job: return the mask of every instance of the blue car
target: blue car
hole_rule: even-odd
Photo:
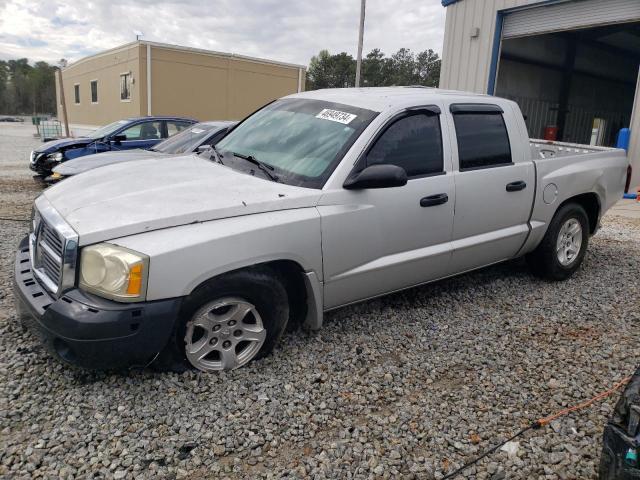
[[[120,120],[100,128],[87,137],[73,138],[67,138],[46,142],[30,154],[30,169],[42,176],[47,176],[55,166],[65,161],[83,156],[109,151],[150,148],[162,140],[196,123],[196,120],[182,117],[162,116],[149,116]]]

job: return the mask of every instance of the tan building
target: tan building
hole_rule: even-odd
[[[306,75],[304,66],[223,53],[144,41],[137,41],[74,62],[62,70],[65,98],[70,125],[83,127],[100,126],[126,117],[150,115],[174,115],[191,117],[200,120],[233,120],[240,119],[272,100],[304,89]],[[58,101],[58,119],[63,119],[59,82],[56,78],[56,89]]]
[[[634,170],[632,186],[640,184],[640,0],[441,0],[447,10],[440,82],[440,87],[492,94],[516,100],[526,116],[530,136],[540,138],[546,133],[564,141],[609,146],[615,145],[618,132],[623,128],[631,128],[629,154]]]

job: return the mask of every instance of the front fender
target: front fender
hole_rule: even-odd
[[[289,260],[298,264],[304,272],[313,274],[322,283],[322,262],[320,217],[316,207],[311,207],[241,216],[159,230],[117,239],[109,242],[147,254],[150,258],[149,281],[147,291],[147,300],[163,299],[189,295],[199,285],[209,279],[230,271],[258,264],[279,260]]]

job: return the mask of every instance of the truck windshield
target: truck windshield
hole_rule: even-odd
[[[154,146],[151,150],[168,154],[176,154],[185,153],[193,150],[198,146],[213,133],[221,128],[219,125],[212,125],[200,123],[182,131],[163,141]]]
[[[89,138],[96,140],[102,138],[111,134],[117,130],[124,125],[129,122],[126,120],[120,120],[107,125],[100,128],[96,130],[89,135]]]
[[[295,98],[293,99],[282,99],[272,103],[250,116],[216,145],[225,158],[235,153],[241,156],[256,158],[268,168],[272,167],[274,173],[282,183],[312,188],[321,188],[333,171],[348,149],[377,114],[376,112],[347,105],[317,100]]]

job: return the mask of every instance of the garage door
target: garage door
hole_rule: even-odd
[[[509,14],[504,18],[503,33],[503,38],[508,38],[552,32],[557,31],[578,29],[615,23],[640,21],[640,0],[575,0],[553,4],[527,8]]]

